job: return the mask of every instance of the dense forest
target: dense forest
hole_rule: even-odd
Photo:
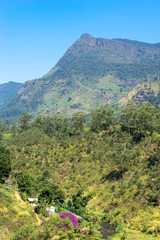
[[[4,240],[10,235],[12,240],[25,239],[99,239],[98,225],[102,220],[117,229],[117,233],[111,239],[159,239],[160,233],[160,155],[159,151],[160,145],[160,108],[149,103],[137,105],[131,102],[117,116],[113,109],[103,106],[91,110],[89,114],[82,112],[75,113],[70,117],[65,117],[58,113],[53,116],[46,116],[40,115],[33,119],[31,114],[25,113],[10,125],[8,120],[0,123],[0,139],[1,143],[0,154],[0,174],[1,182],[0,195],[5,205],[5,201],[12,201],[4,190],[4,182],[6,178],[13,179],[13,189],[17,187],[24,204],[28,197],[38,197],[38,201],[34,211],[41,219],[43,227],[37,226],[33,212],[29,213],[33,220],[27,223],[21,222],[20,229],[8,227],[8,233],[3,234]],[[77,220],[72,216],[63,213],[62,207],[79,214],[90,222],[79,220],[79,224],[75,225]],[[60,218],[58,215],[49,217],[44,206],[56,205],[57,212],[61,213]],[[2,219],[5,219],[5,211],[0,204]],[[7,225],[6,220],[1,223]],[[12,210],[12,218],[15,216]],[[140,236],[144,233],[144,238]]]

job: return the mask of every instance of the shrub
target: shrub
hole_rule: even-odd
[[[74,229],[75,228],[76,228],[78,224],[78,220],[72,213],[66,212],[62,212],[64,213],[60,214],[61,219],[65,219],[68,218],[72,224]],[[66,229],[69,230],[70,229],[69,225],[66,225]]]

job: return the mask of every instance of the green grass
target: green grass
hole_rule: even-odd
[[[29,224],[33,224],[37,223],[37,221],[35,215],[33,211],[33,207],[27,203],[23,201],[18,200],[15,195],[15,190],[17,189],[13,186],[10,186],[10,191],[8,191],[4,189],[5,185],[1,185],[0,188],[0,239],[7,240],[9,240],[12,235],[17,231],[18,231],[20,227],[27,223]]]
[[[11,138],[11,134],[9,133],[5,133],[7,134],[3,134],[3,139],[6,140],[10,139]]]
[[[148,234],[144,233],[134,230],[129,229],[125,229],[125,231],[123,231],[120,233],[118,233],[114,235],[109,239],[112,240],[122,240],[122,237],[125,233],[126,237],[125,240],[160,240],[160,237],[159,236],[155,236]]]

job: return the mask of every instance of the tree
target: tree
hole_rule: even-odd
[[[50,137],[54,136],[53,135],[54,129],[53,117],[52,117],[48,115],[47,117],[43,117],[44,125],[44,132]]]
[[[72,122],[73,133],[76,134],[81,134],[79,133],[83,132],[84,128],[84,124],[86,120],[86,113],[80,112],[76,112],[78,113],[74,113],[72,116],[71,122]]]
[[[121,116],[123,127],[124,125],[127,129],[128,127],[128,131],[130,137],[131,129],[131,128],[135,128],[136,126],[136,120],[137,108],[137,104],[136,106],[133,102],[129,102],[126,107],[122,110],[122,116]]]
[[[160,113],[159,109],[153,106],[153,105],[149,103],[145,103],[138,109],[137,114],[137,126],[140,131],[144,131],[145,135],[147,131],[149,132],[152,137],[153,131],[157,131],[159,127]]]
[[[28,194],[32,193],[31,192],[33,180],[32,178],[29,174],[24,172],[19,172],[21,173],[18,173],[14,176],[16,177],[19,189],[23,192],[26,192]]]
[[[75,211],[82,213],[83,209],[85,208],[88,203],[88,202],[92,196],[92,194],[88,194],[88,195],[83,197],[82,194],[83,196],[83,190],[81,189],[79,189],[77,193],[77,194],[72,196],[72,203],[70,200],[70,203],[69,203]]]
[[[0,131],[0,141],[3,140],[3,135]]]
[[[3,125],[2,121],[0,121],[0,132],[3,132],[5,130],[4,123]]]
[[[29,128],[29,124],[31,120],[32,114],[29,114],[25,112],[23,112],[23,115],[19,118],[19,122],[21,131],[25,131]]]
[[[3,140],[3,133],[5,129],[4,125],[0,120],[0,141]]]
[[[110,108],[107,108],[106,106],[102,106],[99,108],[91,110],[91,119],[90,126],[92,131],[97,132],[101,131],[102,130],[107,130],[110,126],[114,126],[116,123],[116,118],[113,116],[114,110]]]
[[[18,129],[17,122],[13,122],[11,128],[12,137],[15,137],[18,131]]]
[[[46,205],[51,203],[53,199],[53,193],[51,189],[47,187],[46,187],[42,189],[39,196],[38,197],[38,202],[42,204],[45,204]]]
[[[6,121],[4,123],[5,130],[9,130],[10,126],[10,123],[8,119],[6,119]]]
[[[55,190],[54,197],[54,201],[58,204],[63,204],[66,198],[66,196],[64,190],[60,189],[62,188],[58,188]]]
[[[4,147],[0,146],[0,182],[2,183],[4,182],[6,178],[8,178],[9,175],[11,171],[11,162],[10,153],[8,149],[7,151]]]
[[[61,137],[65,135],[66,134],[68,134],[70,128],[69,123],[69,119],[65,117],[64,117],[59,113],[61,112],[57,112],[53,118],[54,126],[54,130],[55,134],[57,137]]]

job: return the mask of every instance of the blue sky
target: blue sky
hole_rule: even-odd
[[[0,83],[11,81],[22,82],[40,77],[47,73],[53,67],[68,48],[84,33],[88,33],[95,37],[112,38],[125,38],[153,43],[160,42],[160,0],[0,0]]]

